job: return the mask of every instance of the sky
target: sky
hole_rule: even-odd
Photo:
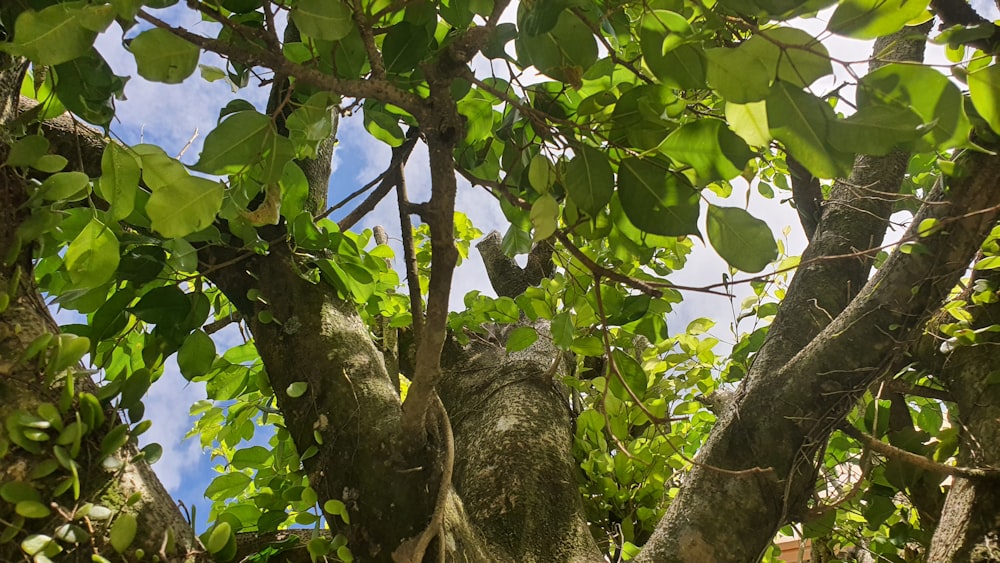
[[[117,120],[112,126],[113,133],[126,143],[153,142],[175,157],[190,142],[181,159],[190,164],[197,160],[203,140],[216,124],[219,108],[236,95],[250,101],[263,110],[268,90],[251,85],[234,95],[225,82],[207,83],[196,74],[180,85],[151,84],[137,75],[133,58],[121,47],[121,31],[115,23],[108,32],[99,37],[97,46],[117,74],[132,76],[125,89],[127,100],[117,103]],[[188,405],[205,397],[204,384],[184,381],[171,358],[163,377],[155,383],[146,399],[146,414],[154,425],[141,439],[161,443],[165,452],[154,468],[169,492],[188,506],[198,505],[200,514],[206,514],[210,502],[201,495],[214,474],[208,453],[202,451],[197,439],[182,440],[193,424],[187,413]],[[359,115],[341,120],[330,188],[330,201],[334,203],[379,175],[390,160],[390,148],[365,133]],[[791,207],[758,195],[754,186],[737,186],[727,205],[741,205],[748,190],[750,212],[768,222],[776,237],[784,240],[787,254],[799,255],[807,243]],[[749,288],[743,285],[733,303],[722,297],[690,292],[669,320],[671,332],[683,331],[688,321],[702,316],[719,320],[719,338],[726,340],[728,326]],[[494,229],[505,232],[507,225],[494,198],[480,188],[474,188],[461,180],[456,204],[484,234]],[[675,283],[696,286],[720,282],[727,265],[709,248],[698,240],[687,267],[672,279]],[[458,270],[452,294],[452,309],[460,307],[465,293],[475,289],[491,294],[484,267],[474,251]],[[424,200],[429,194],[429,172],[426,164],[426,147],[419,143],[406,169],[408,191],[412,201]],[[395,197],[388,197],[355,228],[385,226],[399,255],[397,215]],[[832,37],[826,41],[829,50],[844,60],[863,61],[868,55],[869,44]],[[190,10],[177,7],[167,12],[170,21],[205,35],[213,35],[218,27],[204,22]],[[234,326],[215,335],[220,352],[243,341]],[[830,90],[844,75],[841,71],[837,77],[816,83],[812,89],[819,95]],[[824,28],[823,18],[795,24],[813,30]],[[217,57],[203,53],[201,64],[223,66]],[[66,312],[57,312],[57,318],[65,324],[79,320]],[[992,2],[976,2],[991,9],[990,17],[996,17]],[[142,27],[128,31],[127,37],[133,37]],[[789,235],[782,235],[787,225]]]

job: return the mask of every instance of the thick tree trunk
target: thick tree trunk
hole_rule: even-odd
[[[515,327],[497,327],[497,342],[474,339],[468,346],[460,347],[453,341],[445,346],[446,374],[442,381],[441,396],[452,420],[456,441],[455,486],[473,523],[481,529],[491,552],[508,554],[509,560],[519,562],[582,561],[603,561],[585,521],[576,478],[576,464],[571,454],[572,434],[567,397],[561,394],[553,377],[553,362],[561,361],[562,355],[547,338],[541,338],[529,349],[509,355],[505,348],[506,334]],[[541,334],[547,333],[548,326],[536,326]]]

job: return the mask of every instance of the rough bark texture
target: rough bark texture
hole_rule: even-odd
[[[350,540],[352,548],[364,546],[357,554],[369,560],[385,559],[402,540],[417,533],[432,509],[421,485],[431,476],[422,462],[409,467],[393,453],[398,449],[400,408],[398,396],[385,370],[383,359],[352,305],[339,300],[330,285],[311,283],[298,275],[298,268],[287,246],[279,244],[266,256],[249,258],[246,262],[213,273],[213,281],[233,298],[250,323],[255,340],[298,452],[303,452],[315,445],[320,452],[305,463],[313,486],[322,498],[343,499],[351,510]],[[309,390],[300,397],[291,398],[284,391],[295,382],[307,382]],[[267,304],[237,299],[253,286],[260,290]],[[272,313],[276,322],[264,323],[256,319],[259,312],[266,309]],[[322,444],[316,443],[314,432],[321,436]],[[245,275],[246,269],[254,272],[255,278]]]
[[[561,395],[552,376],[552,361],[561,361],[562,355],[547,339],[541,338],[528,350],[508,355],[504,346],[506,331],[501,331],[496,342],[476,340],[462,348],[453,341],[446,346],[441,396],[452,419],[456,440],[455,488],[462,498],[469,517],[483,532],[491,552],[508,554],[513,562],[602,561],[586,524],[576,483],[575,464],[570,452],[573,437],[566,397]],[[547,333],[548,326],[537,326],[538,332]]]
[[[996,369],[996,346],[1000,341],[993,333],[984,333],[982,342],[974,346],[963,346],[946,355],[937,352],[937,373],[946,384],[955,402],[960,433],[959,465],[972,467],[1000,467],[1000,386],[992,383]],[[955,478],[948,492],[939,523],[934,533],[927,561],[942,562],[983,562],[1000,560],[1000,489],[994,481]],[[1000,303],[992,303],[973,308],[974,328],[981,328],[1000,323]],[[987,279],[994,287],[1000,277],[994,273]]]

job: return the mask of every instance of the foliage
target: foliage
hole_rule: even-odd
[[[927,18],[927,2],[723,0],[634,2],[522,1],[512,22],[499,23],[490,0],[454,0],[432,3],[320,0],[191,2],[207,21],[223,22],[214,38],[173,27],[147,11],[175,1],[6,2],[0,13],[8,40],[0,48],[33,63],[21,90],[41,104],[15,125],[5,166],[28,184],[30,216],[18,229],[19,249],[32,248],[38,285],[59,306],[87,317],[19,360],[35,362],[47,377],[66,381],[67,400],[9,416],[0,443],[0,456],[15,448],[52,457],[50,472],[3,484],[0,494],[18,515],[0,540],[21,542],[23,551],[41,561],[81,539],[29,525],[50,513],[32,482],[58,474],[52,498],[79,497],[77,467],[82,438],[103,422],[100,404],[128,422],[107,434],[97,451],[105,456],[145,430],[143,397],[174,355],[184,379],[206,382],[207,397],[189,410],[199,420],[190,432],[226,464],[204,493],[213,502],[202,543],[221,561],[235,556],[235,532],[268,532],[291,526],[345,528],[352,517],[341,500],[320,498],[303,464],[325,447],[319,432],[309,448],[296,448],[277,402],[310,392],[304,379],[275,389],[253,341],[219,351],[207,327],[237,319],[237,301],[257,308],[256,321],[295,333],[294,319],[276,318],[259,288],[228,297],[210,280],[213,269],[197,252],[214,247],[234,248],[236,258],[267,254],[286,241],[297,258],[298,277],[326,286],[354,307],[373,334],[409,329],[423,305],[413,303],[388,263],[395,255],[389,247],[308,211],[309,181],[301,166],[335,130],[334,113],[359,110],[367,133],[391,147],[403,146],[412,127],[448,156],[414,232],[418,295],[427,295],[428,330],[449,331],[461,342],[489,337],[498,325],[517,325],[503,344],[512,355],[545,338],[566,355],[557,372],[574,410],[574,454],[586,517],[603,551],[631,558],[648,539],[716,421],[709,398],[741,382],[762,346],[797,259],[787,256],[768,223],[743,204],[752,197],[788,198],[787,156],[821,180],[848,176],[856,154],[914,153],[902,195],[925,197],[938,167],[950,174],[948,151],[978,148],[970,135],[993,142],[1000,131],[1000,74],[987,53],[962,45],[978,39],[953,27],[941,37],[961,54],[947,70],[893,61],[854,81],[855,100],[822,85],[855,72],[791,20],[832,6],[828,32],[864,39],[886,36]],[[154,145],[107,142],[98,173],[85,173],[54,151],[41,125],[65,108],[96,127],[108,129],[127,78],[116,76],[92,44],[116,21],[143,79],[173,85],[194,76],[203,50],[226,56],[225,69],[202,68],[202,76],[245,87],[266,69],[293,78],[282,109],[269,112],[237,98],[222,107],[197,162],[189,167]],[[908,544],[927,545],[931,530],[903,494],[934,478],[895,459],[875,466],[856,442],[836,432],[826,446],[819,489],[828,495],[799,530],[804,536],[860,545],[894,561]],[[434,279],[455,266],[437,263],[432,249],[456,245],[461,260],[481,233],[440,194],[456,173],[492,192],[510,226],[502,240],[507,255],[527,254],[537,243],[557,244],[555,272],[518,296],[465,295],[465,308],[433,326]],[[669,281],[703,241],[730,265],[717,292],[731,292],[738,277],[753,291],[734,311],[724,344],[712,330],[718,320],[698,318],[684,327],[668,326],[668,315],[689,295]],[[917,425],[903,434],[889,427],[889,403],[871,392],[848,419],[876,437],[942,462],[953,458],[958,444],[950,410],[940,400],[921,398],[906,403]],[[939,326],[950,347],[969,345],[996,327],[974,327],[961,300],[946,308],[954,321]],[[134,516],[107,514],[112,550],[126,552],[136,533]],[[74,367],[83,356],[100,373],[100,391],[73,395]],[[346,536],[338,534],[309,545],[310,553],[352,560]],[[274,27],[275,12],[291,19],[301,36],[281,44]],[[976,270],[997,269],[995,237],[988,240]],[[901,376],[913,384],[936,386],[927,373],[909,369]],[[475,68],[506,67],[507,73],[474,72],[465,65],[478,50]],[[996,299],[985,285],[966,298],[972,302]],[[249,445],[263,426],[274,428],[265,445]],[[279,217],[265,217],[259,209],[269,200]],[[861,479],[860,495],[841,491]],[[143,450],[153,462],[158,445]]]

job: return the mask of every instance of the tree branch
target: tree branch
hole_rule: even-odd
[[[1000,46],[1000,27],[981,16],[966,0],[931,0],[930,7],[935,14],[941,19],[943,27],[963,26],[967,27],[978,26],[988,26],[992,28],[992,34],[986,38],[968,41],[964,44],[980,49],[989,54],[995,54]]]
[[[390,163],[386,170],[375,179],[323,213],[321,217],[327,215],[369,188],[376,182],[380,182],[378,187],[360,204],[337,223],[341,231],[348,230],[374,209],[378,204],[397,184],[402,177],[403,169],[408,160],[419,137],[419,129],[414,127],[408,131],[406,139],[403,144],[393,149]]]
[[[136,16],[160,28],[167,30],[201,48],[250,66],[263,66],[283,75],[295,77],[298,81],[325,90],[349,97],[375,99],[398,106],[412,114],[420,120],[427,118],[430,111],[424,100],[415,95],[398,88],[386,80],[370,79],[341,79],[301,64],[293,63],[281,54],[263,50],[250,51],[222,41],[198,35],[180,27],[175,27],[141,9]]]
[[[874,255],[857,255],[857,250],[878,247],[883,239],[893,205],[883,197],[872,197],[874,190],[881,194],[898,192],[908,164],[909,155],[899,150],[883,157],[857,156],[851,177],[836,181],[818,219],[818,226],[801,258],[801,263],[811,266],[799,268],[792,280],[763,346],[757,355],[748,379],[754,378],[756,373],[773,373],[803,348],[844,309],[868,279]],[[887,52],[885,59],[922,61],[925,40],[912,40],[913,31],[908,29],[875,41],[872,53]],[[829,261],[820,258],[853,254],[857,259]],[[885,63],[880,60],[871,62],[871,70]]]
[[[410,217],[410,204],[407,193],[403,168],[400,164],[397,170],[397,181],[396,186],[398,210],[405,269],[412,317],[414,339],[419,342],[423,334],[424,322],[424,315],[422,303],[422,297],[413,236],[413,227]]]
[[[772,481],[736,478],[694,469],[637,561],[690,561],[692,553],[678,541],[694,534],[710,545],[727,545],[727,554],[737,560],[751,560],[757,557],[783,523],[800,515],[815,485],[812,457],[868,387],[893,363],[893,351],[902,349],[900,343],[919,337],[923,326],[964,273],[972,257],[1000,215],[1000,157],[981,153],[966,153],[956,167],[967,175],[937,186],[912,222],[908,235],[917,237],[920,223],[928,219],[936,220],[943,228],[920,239],[921,252],[894,252],[845,310],[784,365],[778,365],[772,373],[758,371],[759,357],[754,364],[755,377],[747,380],[730,410],[723,414],[699,455],[700,463],[737,469],[757,466],[772,467],[778,480]],[[730,525],[718,530],[692,524],[714,522],[709,514],[721,510],[730,515]],[[725,530],[740,530],[739,535]]]
[[[838,430],[856,440],[866,447],[888,458],[898,460],[930,472],[958,477],[978,479],[982,478],[991,479],[1000,479],[1000,470],[996,469],[972,468],[953,466],[936,462],[925,457],[883,442],[847,423],[839,425]]]

